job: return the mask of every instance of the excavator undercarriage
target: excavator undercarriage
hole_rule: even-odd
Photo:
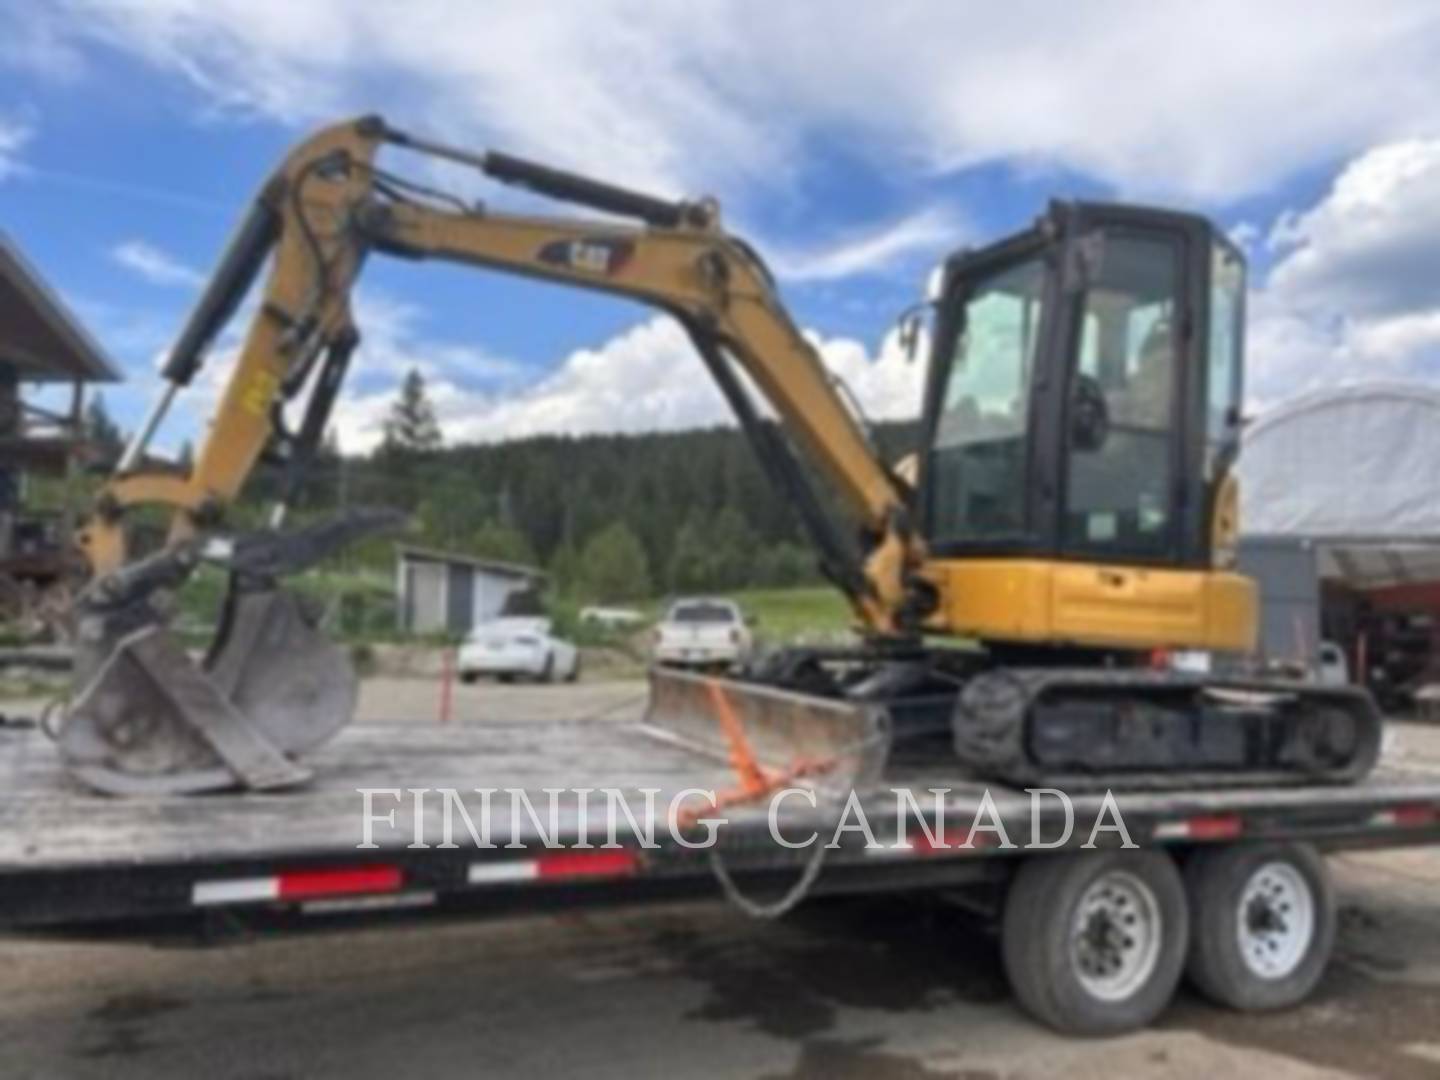
[[[1021,787],[1058,787],[1070,791],[1350,783],[1368,774],[1380,755],[1381,717],[1370,695],[1362,689],[1232,675],[1214,675],[1119,664],[1113,655],[1079,667],[1073,652],[1056,665],[1005,665],[979,651],[936,648],[862,649],[785,649],[731,683],[729,693],[765,703],[767,689],[779,691],[774,707],[785,710],[796,693],[884,710],[895,753],[931,761],[953,754],[977,776]]]

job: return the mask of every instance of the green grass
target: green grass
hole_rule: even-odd
[[[393,579],[386,573],[313,570],[286,581],[287,586],[313,598],[331,613],[330,636],[355,643],[404,639],[395,629]],[[741,590],[724,594],[737,601],[747,616],[754,618],[756,638],[771,643],[830,641],[844,636],[853,624],[853,616],[839,592],[827,585],[789,588]],[[643,653],[648,644],[648,628],[664,614],[665,600],[656,599],[632,605],[646,616],[645,629],[610,631],[578,622],[579,601],[560,599],[550,604],[558,632],[582,645],[615,647],[623,651]],[[195,645],[206,641],[223,596],[224,574],[211,567],[201,567],[181,591],[179,628],[183,638]]]
[[[315,601],[328,616],[331,636],[350,641],[383,641],[399,637],[395,622],[392,576],[365,571],[345,572],[316,568],[288,579],[283,584]],[[225,572],[210,566],[201,566],[180,591],[178,628],[189,644],[202,644],[207,641],[222,604],[226,582]]]
[[[826,586],[813,586],[782,589],[743,590],[732,595],[747,615],[756,618],[756,634],[767,641],[778,642],[810,640],[842,636],[854,625],[854,616],[842,596],[836,589]]]
[[[62,695],[68,688],[68,682],[63,676],[37,673],[22,673],[0,676],[0,702],[9,702],[39,698],[52,698]]]
[[[834,641],[844,637],[854,624],[853,614],[839,592],[827,586],[743,590],[715,593],[735,600],[747,616],[753,619],[756,638],[768,644]],[[562,599],[550,605],[558,633],[584,646],[608,646],[639,656],[646,655],[650,642],[650,628],[663,617],[670,599],[654,599],[626,604],[643,614],[641,626],[613,630],[579,622],[578,611],[582,605],[572,599]]]

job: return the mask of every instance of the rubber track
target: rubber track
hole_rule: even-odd
[[[1072,790],[1119,789],[1138,790],[1353,783],[1369,773],[1379,757],[1381,718],[1369,694],[1356,687],[1320,687],[1310,683],[1229,678],[1159,671],[1082,668],[1001,668],[979,674],[970,680],[959,695],[953,719],[954,746],[961,760],[981,775],[1024,786],[1049,786]],[[1223,690],[1270,695],[1294,695],[1310,707],[1322,705],[1338,707],[1358,718],[1362,742],[1353,759],[1343,768],[1319,772],[1313,770],[1262,768],[1233,771],[1210,769],[1186,772],[1173,770],[1056,773],[1031,759],[1027,737],[1031,704],[1046,692],[1061,686],[1083,689],[1110,689],[1125,697],[1184,689],[1195,691]]]

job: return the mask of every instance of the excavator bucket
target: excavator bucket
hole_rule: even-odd
[[[738,774],[741,797],[761,798],[798,780],[812,780],[830,791],[866,786],[879,778],[890,749],[889,717],[881,707],[656,666],[651,670],[649,702],[644,723],[653,735],[697,751],[727,760]]]
[[[209,545],[182,543],[93,583],[83,601],[77,655],[78,686],[58,734],[59,752],[74,776],[94,789],[117,795],[182,794],[237,788],[267,790],[303,784],[312,774],[294,758],[325,743],[352,719],[358,683],[346,652],[319,633],[318,619],[295,594],[278,587],[277,579],[318,561],[358,535],[395,525],[393,512],[356,511],[288,534],[253,534]],[[159,590],[178,588],[201,558],[221,562],[231,570],[231,587],[210,653],[198,664],[170,631],[151,599]]]
[[[72,773],[92,788],[118,795],[195,793],[241,787],[263,790],[292,786],[306,781],[311,774],[292,757],[322,744],[350,720],[356,699],[357,681],[345,654],[317,632],[294,595],[277,589],[243,595],[232,607],[218,647],[202,666],[195,663],[166,627],[145,626],[123,639],[69,707],[58,746]]]

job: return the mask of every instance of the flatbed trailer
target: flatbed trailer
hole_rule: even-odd
[[[777,914],[808,895],[940,888],[993,905],[1004,924],[1007,967],[1021,1001],[1047,1023],[1071,1031],[1116,1032],[1148,1021],[1174,991],[1173,978],[1159,1005],[1055,1000],[1053,962],[1084,929],[1076,920],[1117,884],[1120,907],[1165,899],[1166,882],[1145,886],[1154,855],[1185,870],[1194,908],[1198,853],[1257,853],[1266,866],[1304,865],[1310,851],[1426,845],[1440,841],[1440,775],[1406,774],[1383,768],[1356,786],[1115,793],[1111,807],[1099,791],[1073,797],[1074,829],[1062,845],[1065,811],[1058,798],[987,785],[967,775],[939,745],[901,742],[871,775],[788,780],[798,790],[780,799],[741,799],[727,754],[632,720],[591,719],[445,725],[410,723],[354,725],[311,760],[317,777],[303,789],[274,793],[119,799],[87,793],[65,775],[53,746],[39,726],[0,725],[0,927],[13,929],[130,922],[195,913],[284,912],[309,915],[419,908],[479,914],[730,896],[753,914]],[[1268,1007],[1307,993],[1329,956],[1334,908],[1322,873],[1309,904],[1319,968],[1282,992],[1261,978],[1271,996],[1250,1000],[1245,987],[1210,986],[1211,996],[1238,1007]],[[1206,934],[1233,935],[1234,928],[1207,931],[1200,910],[1162,924],[1142,950],[1193,955]],[[697,847],[700,826],[671,829],[697,804],[704,818],[722,818],[713,847]],[[612,799],[627,805],[611,844],[603,808]],[[459,809],[464,807],[473,826],[489,825],[491,847],[478,845]],[[855,802],[835,780],[854,779]],[[697,790],[718,793],[716,812]],[[481,789],[494,791],[485,811]]]

